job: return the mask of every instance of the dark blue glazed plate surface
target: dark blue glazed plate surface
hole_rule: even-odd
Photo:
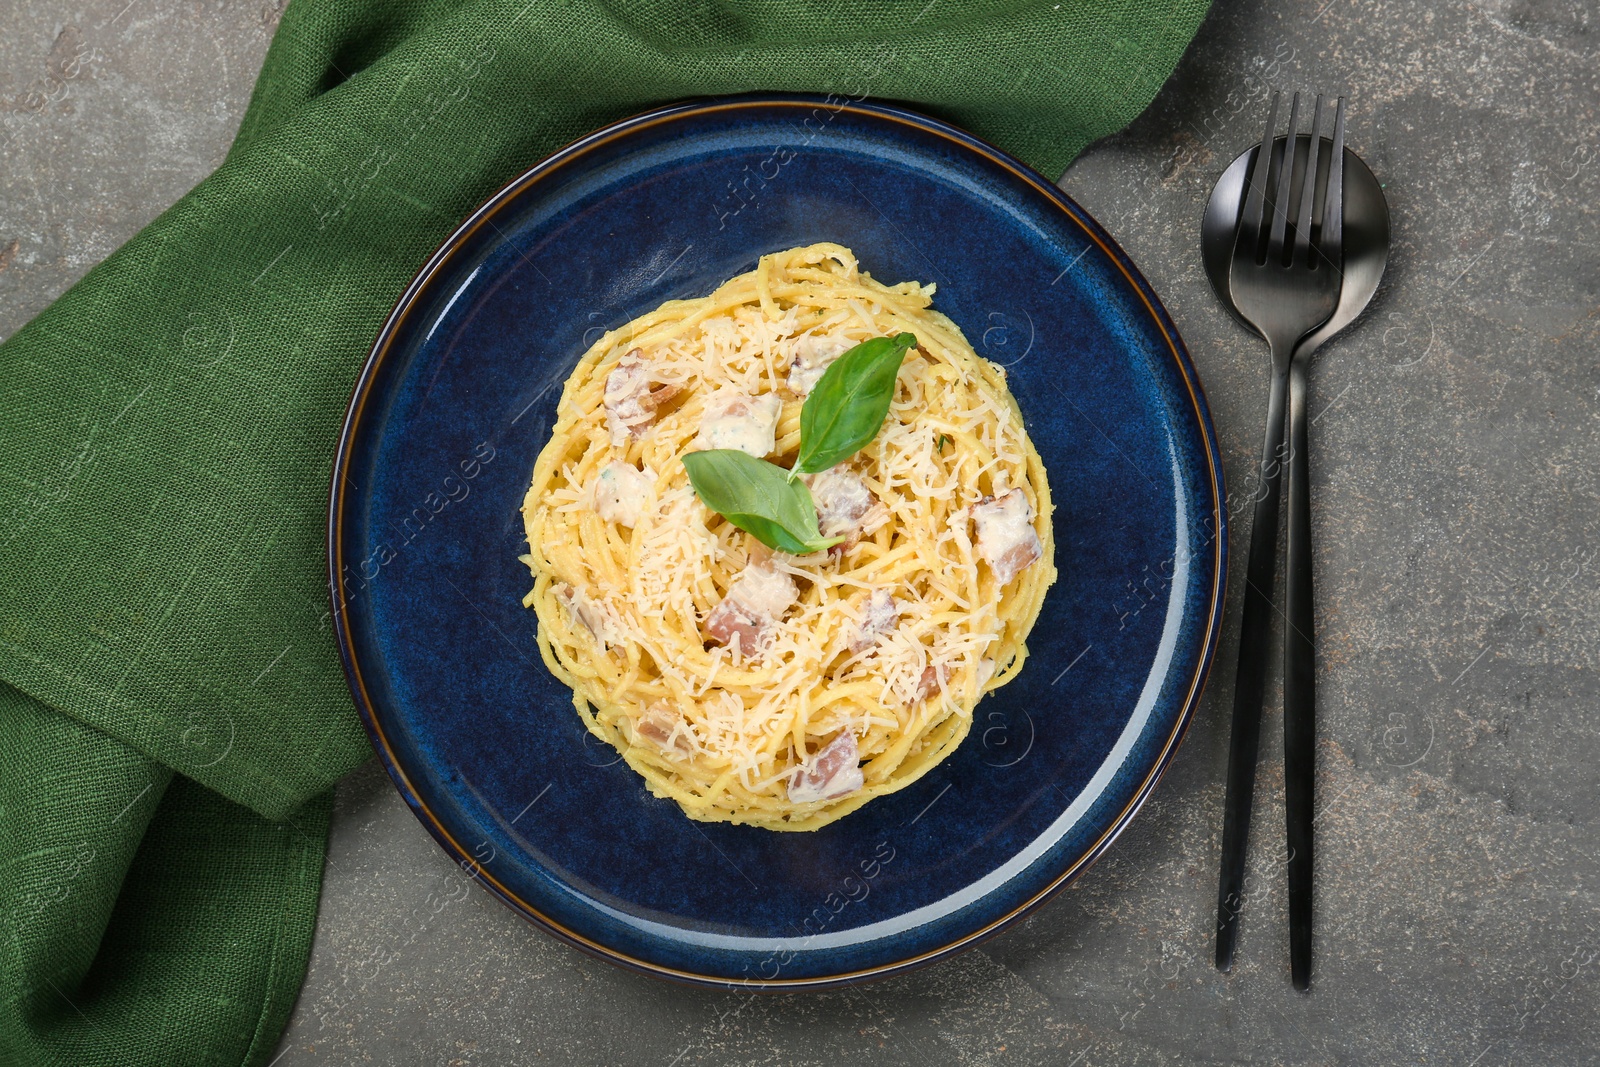
[[[1172,755],[1198,699],[1217,637],[1226,559],[1220,464],[1200,386],[1180,340],[1148,285],[1099,226],[1043,178],[964,132],[898,107],[794,97],[758,97],[678,105],[630,119],[579,141],[516,180],[464,223],[417,276],[380,336],[355,392],[334,473],[329,553],[341,650],[361,715],[398,788],[442,846],[493,893],[568,942],[627,966],[690,981],[788,988],[834,984],[930,962],[1012,922],[1090,864],[1133,815]],[[971,735],[954,755],[916,784],[810,834],[691,822],[583,730],[567,690],[544,669],[522,597],[530,585],[519,507],[569,369],[593,339],[670,298],[701,296],[772,250],[824,240],[848,245],[878,280],[937,282],[935,307],[953,317],[982,355],[1009,367],[1010,381],[1052,484],[1058,571],[1019,678],[979,705]]]

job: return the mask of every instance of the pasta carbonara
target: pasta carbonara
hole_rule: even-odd
[[[537,614],[539,645],[547,667],[574,691],[574,704],[588,730],[615,748],[654,794],[676,801],[690,818],[810,831],[917,780],[962,743],[980,697],[1014,677],[1026,658],[1025,640],[1054,576],[1048,481],[1000,368],[977,356],[954,322],[930,308],[935,286],[875,281],[839,244],[817,244],[772,254],[702,299],[674,300],[605,335],[584,354],[565,385],[551,438],[538,459],[523,508],[534,586],[523,602]],[[832,361],[865,340],[910,332],[918,341],[900,366],[888,415],[873,441],[831,470],[805,476],[824,537],[844,538],[831,549],[797,557],[776,552],[706,507],[690,485],[681,456],[696,449],[737,449],[789,468],[799,448],[801,407]]]

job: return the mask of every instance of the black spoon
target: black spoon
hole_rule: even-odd
[[[1238,677],[1236,681],[1226,806],[1224,815],[1222,872],[1219,882],[1216,963],[1222,971],[1231,968],[1242,904],[1246,849],[1259,742],[1262,693],[1269,640],[1271,597],[1273,589],[1287,375],[1275,375],[1246,578],[1259,592],[1258,597],[1246,592]],[[1359,316],[1373,297],[1386,266],[1390,238],[1388,208],[1380,185],[1364,162],[1348,149],[1344,150],[1343,277],[1336,308],[1327,321],[1299,342],[1290,361],[1301,369],[1316,349]],[[1253,147],[1237,157],[1215,185],[1202,220],[1202,262],[1218,298],[1242,324],[1249,325],[1234,304],[1230,287],[1230,267],[1249,170],[1257,149]],[[1303,175],[1310,146],[1310,135],[1296,137],[1294,174]],[[1325,173],[1332,154],[1330,141],[1323,138],[1318,170]],[[1304,178],[1298,177],[1286,203],[1299,202]],[[1275,140],[1274,155],[1281,159],[1284,137]]]

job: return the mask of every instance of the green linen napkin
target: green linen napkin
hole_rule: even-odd
[[[314,925],[333,782],[371,755],[341,676],[330,628],[324,565],[324,519],[331,459],[349,390],[377,330],[409,277],[461,218],[515,174],[581,133],[664,100],[763,89],[831,92],[912,101],[1005,147],[1053,177],[1091,140],[1124,125],[1151,100],[1199,24],[1207,0],[1071,0],[1022,3],[957,0],[698,0],[295,0],[284,14],[236,141],[220,168],[0,348],[0,1064],[99,1065],[260,1064],[271,1055],[303,977]]]

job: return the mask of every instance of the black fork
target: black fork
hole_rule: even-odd
[[[1230,295],[1239,312],[1268,341],[1273,365],[1266,434],[1248,558],[1224,815],[1222,868],[1219,882],[1216,963],[1223,971],[1231,967],[1236,943],[1259,739],[1265,669],[1269,648],[1286,406],[1290,413],[1290,474],[1289,629],[1298,639],[1286,642],[1285,729],[1291,913],[1291,956],[1295,985],[1305,989],[1310,979],[1311,770],[1314,766],[1309,508],[1305,467],[1305,362],[1292,359],[1296,344],[1329,318],[1337,305],[1341,282],[1342,238],[1343,101],[1339,100],[1327,179],[1319,174],[1323,101],[1317,98],[1303,167],[1298,166],[1300,95],[1294,95],[1287,134],[1280,142],[1276,135],[1279,95],[1273,94],[1265,134],[1252,162],[1229,272]],[[1296,170],[1302,174],[1299,204],[1290,203]],[[1275,190],[1269,200],[1268,187],[1275,175]]]

